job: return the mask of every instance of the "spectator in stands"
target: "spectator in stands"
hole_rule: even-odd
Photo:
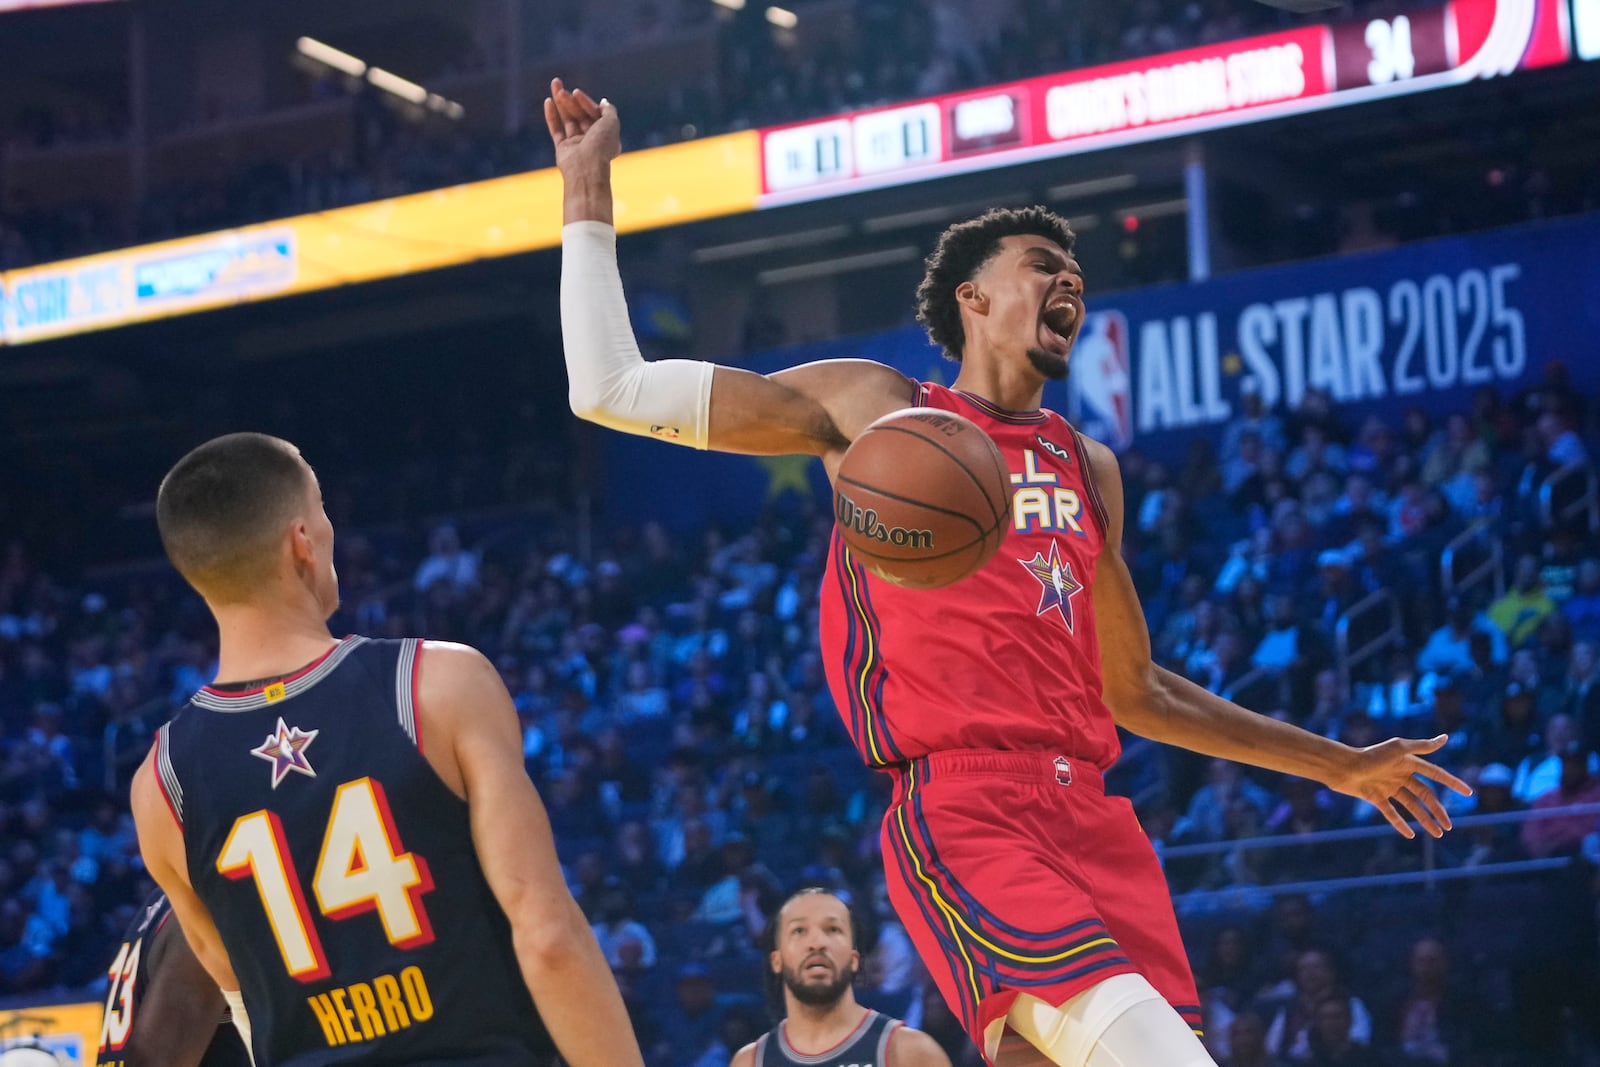
[[[631,957],[631,965],[636,968],[648,969],[655,966],[657,958],[656,943],[650,932],[635,916],[635,906],[632,894],[624,886],[616,885],[603,891],[597,909],[597,919],[591,928],[608,962],[613,969],[623,968],[625,957]]]
[[[1463,673],[1471,671],[1475,665],[1471,652],[1470,637],[1475,630],[1490,630],[1494,648],[1493,657],[1495,663],[1505,663],[1509,653],[1504,633],[1482,616],[1475,614],[1470,604],[1459,595],[1451,597],[1447,604],[1447,622],[1430,635],[1417,658],[1418,669],[1425,672],[1446,673]]]
[[[1219,1067],[1284,1067],[1284,1062],[1269,1050],[1266,1042],[1267,1022],[1255,1011],[1244,1011],[1233,1017],[1228,1028],[1227,1048],[1217,1052]]]
[[[1224,465],[1239,453],[1242,440],[1247,435],[1254,436],[1258,444],[1281,452],[1286,445],[1282,419],[1265,408],[1258,381],[1252,376],[1247,376],[1240,383],[1240,414],[1234,416],[1224,431],[1219,456]]]
[[[1465,827],[1462,837],[1468,847],[1460,863],[1467,866],[1504,862],[1522,857],[1517,826],[1512,822]],[[1519,807],[1512,794],[1514,771],[1502,763],[1491,763],[1481,769],[1474,783],[1475,793],[1472,806],[1461,813],[1489,815],[1501,814],[1515,810]]]
[[[1305,630],[1299,622],[1293,597],[1286,593],[1274,593],[1266,598],[1268,628],[1251,655],[1250,661],[1253,666],[1275,675],[1281,675],[1305,666],[1311,657],[1311,643]]]
[[[1600,647],[1593,641],[1581,640],[1574,643],[1570,654],[1567,673],[1561,696],[1562,710],[1576,721],[1584,748],[1591,751],[1600,751]]]
[[[1359,601],[1366,593],[1357,584],[1352,571],[1352,562],[1349,552],[1343,549],[1325,549],[1316,557],[1318,576],[1314,584],[1308,588],[1305,601],[1308,615],[1327,640],[1332,641],[1340,616]]]
[[[1556,786],[1536,797],[1529,806],[1535,812],[1572,805],[1600,803],[1600,777],[1597,773],[1594,753],[1586,751],[1577,738],[1565,742],[1560,751],[1560,777]],[[1592,813],[1557,817],[1531,818],[1522,825],[1521,843],[1532,858],[1576,854],[1599,820]]]
[[[1203,967],[1196,967],[1196,983],[1200,993],[1202,1012],[1205,1023],[1205,1043],[1216,1058],[1225,1059],[1232,1049],[1233,1022],[1241,1012],[1246,1011],[1261,980],[1259,964],[1253,953],[1253,946],[1245,929],[1239,926],[1230,925],[1220,928],[1213,939]],[[1266,1023],[1258,1019],[1263,1036]]]
[[[1548,410],[1539,415],[1535,425],[1545,460],[1554,467],[1588,463],[1587,449],[1573,425],[1571,418],[1564,411]]]
[[[1313,1067],[1382,1067],[1382,1060],[1366,1043],[1356,1040],[1353,1034],[1355,1028],[1354,1005],[1359,1001],[1339,995],[1333,995],[1316,1004],[1313,1023],[1308,1038],[1308,1055],[1302,1059]]]
[[[1212,842],[1225,840],[1228,811],[1236,799],[1245,799],[1263,818],[1275,800],[1270,793],[1250,779],[1240,765],[1227,760],[1215,759],[1208,764],[1207,782],[1196,791],[1185,813],[1174,827],[1172,839],[1176,842]]]
[[[446,524],[435,528],[429,539],[430,553],[418,567],[413,580],[414,588],[419,592],[426,592],[439,583],[443,583],[459,594],[475,587],[478,581],[479,559],[477,554],[462,548],[459,536],[454,526]]]
[[[1535,713],[1535,695],[1520,684],[1513,682],[1506,687],[1499,704],[1499,714],[1487,724],[1480,737],[1479,748],[1475,754],[1478,761],[1485,763],[1497,762],[1515,769],[1526,759],[1536,753],[1542,745],[1542,736]]]
[[[1512,648],[1519,647],[1529,640],[1546,617],[1556,610],[1556,605],[1543,588],[1540,578],[1540,564],[1537,555],[1521,555],[1516,562],[1512,588],[1488,607],[1488,616],[1506,637]]]
[[[1372,1037],[1372,1021],[1367,1008],[1360,998],[1350,995],[1340,987],[1338,974],[1331,956],[1321,949],[1308,949],[1300,954],[1295,963],[1292,991],[1287,999],[1274,1013],[1266,1038],[1267,1047],[1274,1054],[1299,1063],[1313,1062],[1312,1032],[1322,1035],[1322,1046],[1329,1047],[1327,1022],[1322,1017],[1322,1005],[1329,1000],[1344,1000],[1345,1006],[1340,1014],[1345,1036],[1350,1042],[1363,1047],[1370,1045]]]
[[[1581,560],[1576,573],[1574,592],[1561,605],[1561,613],[1571,625],[1574,635],[1580,639],[1592,641],[1600,640],[1600,559],[1589,557]]]
[[[1542,752],[1530,754],[1518,764],[1512,794],[1520,803],[1529,804],[1560,786],[1565,776],[1565,763],[1575,753],[1585,764],[1590,774],[1600,773],[1600,755],[1583,749],[1574,720],[1569,715],[1557,715],[1550,720],[1544,731],[1544,746]]]
[[[1539,652],[1533,648],[1520,648],[1510,657],[1508,673],[1509,684],[1519,684],[1523,690],[1534,694],[1535,721],[1544,722],[1562,709],[1562,691],[1557,680],[1547,674]]]
[[[1382,1031],[1386,1043],[1397,1051],[1397,1064],[1406,1067],[1442,1067],[1461,1062],[1474,1050],[1481,1011],[1452,978],[1449,952],[1441,939],[1426,935],[1412,943],[1408,959],[1406,988],[1386,1010]]]
[[[658,1044],[647,1053],[647,1062],[665,1067],[694,1067],[719,1038],[723,1011],[717,1002],[716,992],[709,969],[703,963],[692,962],[682,965],[677,972],[672,999],[657,1007],[654,1022],[655,1030],[660,1036]]]

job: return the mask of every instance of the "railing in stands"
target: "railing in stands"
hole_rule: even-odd
[[[1561,467],[1543,480],[1538,487],[1538,497],[1541,520],[1545,528],[1549,529],[1583,515],[1587,515],[1587,528],[1591,533],[1600,532],[1600,481],[1593,467],[1586,463],[1572,463]],[[1576,498],[1563,502],[1557,502],[1557,493],[1575,478],[1581,478],[1583,490]]]
[[[1422,870],[1305,880],[1262,885],[1241,885],[1205,890],[1192,890],[1176,896],[1180,914],[1187,908],[1200,909],[1237,900],[1242,892],[1268,897],[1299,893],[1322,893],[1420,883],[1431,888],[1437,882],[1516,875],[1561,869],[1574,861],[1570,855],[1456,866],[1439,866],[1435,839],[1422,834]],[[1299,834],[1262,836],[1233,840],[1169,846],[1159,849],[1163,862],[1243,851],[1295,848],[1395,836],[1395,831],[1384,822],[1377,825]],[[1472,828],[1578,816],[1594,816],[1600,832],[1600,802],[1454,818],[1452,835]]]
[[[1505,579],[1503,539],[1495,535],[1486,520],[1479,519],[1475,521],[1448,543],[1440,554],[1440,571],[1441,587],[1445,597],[1468,593],[1486,581],[1492,581],[1494,598],[1502,596],[1505,590]],[[1456,571],[1457,555],[1477,542],[1486,547],[1487,557],[1458,578]]]
[[[1339,616],[1335,629],[1336,666],[1342,691],[1347,699],[1352,691],[1352,672],[1355,667],[1392,646],[1402,645],[1404,640],[1399,602],[1387,589],[1379,589],[1357,602]],[[1356,648],[1351,648],[1350,630],[1354,622],[1375,612],[1388,611],[1388,625],[1380,632]]]

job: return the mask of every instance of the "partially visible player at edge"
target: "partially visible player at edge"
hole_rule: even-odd
[[[157,889],[138,911],[111,963],[96,1062],[97,1067],[252,1067],[247,1048],[250,1033],[248,1018],[236,998],[232,1006],[196,958],[178,926],[166,895]]]
[[[414,640],[333,639],[326,624],[339,602],[333,536],[316,477],[293,444],[260,434],[231,434],[203,444],[179,461],[160,485],[156,514],[166,553],[216,617],[220,641],[218,681],[200,690],[161,731],[132,785],[133,810],[145,865],[167,894],[193,953],[222,990],[240,991],[252,1025],[255,1060],[273,1067],[307,1067],[335,1063],[527,1065],[552,1063],[557,1049],[571,1067],[642,1067],[642,1059],[612,975],[560,872],[547,816],[522,764],[516,713],[494,667],[471,647]]]
[[[731,453],[816,455],[832,479],[851,440],[882,415],[917,404],[958,412],[982,426],[1001,449],[1016,485],[1012,527],[1000,552],[970,579],[938,591],[903,590],[868,573],[835,536],[822,591],[822,652],[836,703],[866,762],[893,775],[896,793],[882,825],[883,854],[892,903],[944,995],[977,1045],[1001,1067],[1050,1061],[1070,1067],[1188,1067],[1213,1063],[1198,1040],[1199,1004],[1160,867],[1126,800],[1104,796],[1102,775],[1120,752],[1116,727],[1191,750],[1313,779],[1374,804],[1402,836],[1413,837],[1406,815],[1437,837],[1451,822],[1424,776],[1465,794],[1468,786],[1421,758],[1445,742],[1393,739],[1360,751],[1246,710],[1152,664],[1145,619],[1122,555],[1123,493],[1115,455],[1040,406],[1045,382],[1064,378],[1083,318],[1083,282],[1067,221],[1041,208],[992,212],[945,231],[918,292],[919,319],[960,370],[952,388],[909,380],[889,367],[862,360],[825,360],[767,375],[685,359],[643,362],[631,331],[615,255],[610,163],[621,151],[616,109],[554,81],[544,108],[564,182],[562,320],[572,408],[585,419],[628,432]]]
[[[949,1057],[931,1037],[895,1019],[857,1004],[853,988],[861,957],[856,947],[853,916],[844,902],[826,889],[808,888],[793,894],[774,915],[768,963],[770,973],[781,985],[786,1015],[775,1028],[734,1054],[731,1067],[950,1067]]]

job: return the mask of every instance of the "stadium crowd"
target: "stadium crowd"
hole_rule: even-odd
[[[524,758],[546,801],[570,882],[620,980],[653,1067],[717,1067],[769,1022],[756,988],[764,926],[787,891],[802,884],[826,884],[848,898],[866,921],[860,997],[934,1033],[962,1063],[976,1062],[887,906],[876,848],[888,781],[859,765],[827,692],[817,648],[817,593],[831,530],[828,514],[797,494],[777,500],[749,528],[624,529],[586,555],[551,513],[471,515],[341,530],[339,631],[465,640],[493,657],[522,717]],[[1600,801],[1600,543],[1587,521],[1546,523],[1538,487],[1552,471],[1590,462],[1597,410],[1552,363],[1542,383],[1513,397],[1488,389],[1440,423],[1416,409],[1396,425],[1342,411],[1314,389],[1294,411],[1267,410],[1254,396],[1217,444],[1200,440],[1176,466],[1127,450],[1128,554],[1161,661],[1255,709],[1358,745],[1392,734],[1451,734],[1442,762],[1478,786],[1474,799],[1449,798],[1456,817]],[[1594,814],[1460,828],[1435,846],[1374,838],[1252,849],[1247,839],[1383,824],[1370,808],[1307,783],[1205,761],[1131,738],[1110,786],[1132,797],[1167,866],[1206,1003],[1209,1041],[1223,1064],[1545,1064],[1597,1050],[1596,927],[1600,821]],[[96,992],[112,946],[147,887],[126,809],[127,784],[159,724],[214,671],[214,640],[201,605],[166,573],[67,583],[43,571],[23,542],[0,551],[0,993]],[[1528,859],[1565,860],[1534,876],[1329,892],[1272,888],[1326,878],[1446,870]],[[1382,653],[1342,675],[1337,650],[1343,613],[1379,589],[1393,595],[1399,627]],[[1440,552],[1458,537],[1463,572],[1498,549],[1506,580],[1441,587]],[[320,463],[325,485],[357,477]]]
[[[958,0],[853,0],[851,31],[801,49],[764,19],[762,4],[732,12],[703,0],[673,6],[642,0],[633,20],[591,25],[577,4],[538,34],[540,57],[631,50],[681,34],[712,34],[717,44],[713,68],[667,68],[648,94],[615,94],[628,119],[628,147],[641,148],[1228,40],[1293,24],[1291,16],[1265,5],[1223,0],[1147,0],[1125,5],[1095,5],[1062,0],[1016,0],[983,17]],[[514,131],[475,132],[447,122],[411,123],[386,104],[382,95],[365,84],[355,92],[348,144],[335,151],[306,153],[241,167],[224,181],[182,181],[154,187],[130,213],[121,205],[85,201],[62,207],[37,207],[15,192],[0,210],[0,270],[118,247],[306,213],[551,166],[554,158],[537,107],[529,108],[530,123]],[[1321,210],[1295,222],[1310,255],[1546,216],[1571,210],[1534,163],[1509,158],[1477,187],[1412,190],[1394,201]],[[39,147],[121,137],[122,124],[78,106],[60,117],[29,109],[12,123],[10,141]],[[481,56],[443,68],[444,75],[480,73],[492,66]],[[334,77],[310,82],[311,100],[343,95]],[[1336,17],[1354,17],[1377,0],[1352,0]]]

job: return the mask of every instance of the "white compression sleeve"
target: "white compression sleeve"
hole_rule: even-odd
[[[1059,1067],[1216,1067],[1198,1038],[1141,974],[1124,974],[1103,981],[1057,1007],[1024,993],[1013,1003],[1006,1020],[1010,1027]]]
[[[254,1060],[251,1023],[244,1004],[241,990],[224,990],[221,991],[231,1011],[232,1023],[241,1036],[244,1045],[253,1064]]]
[[[592,220],[565,224],[562,235],[563,255],[560,294],[561,319],[571,408],[579,417],[615,429],[704,449],[708,447],[711,385],[714,367],[710,362],[676,359],[645,362],[631,328],[616,257],[616,234],[613,226]]]

